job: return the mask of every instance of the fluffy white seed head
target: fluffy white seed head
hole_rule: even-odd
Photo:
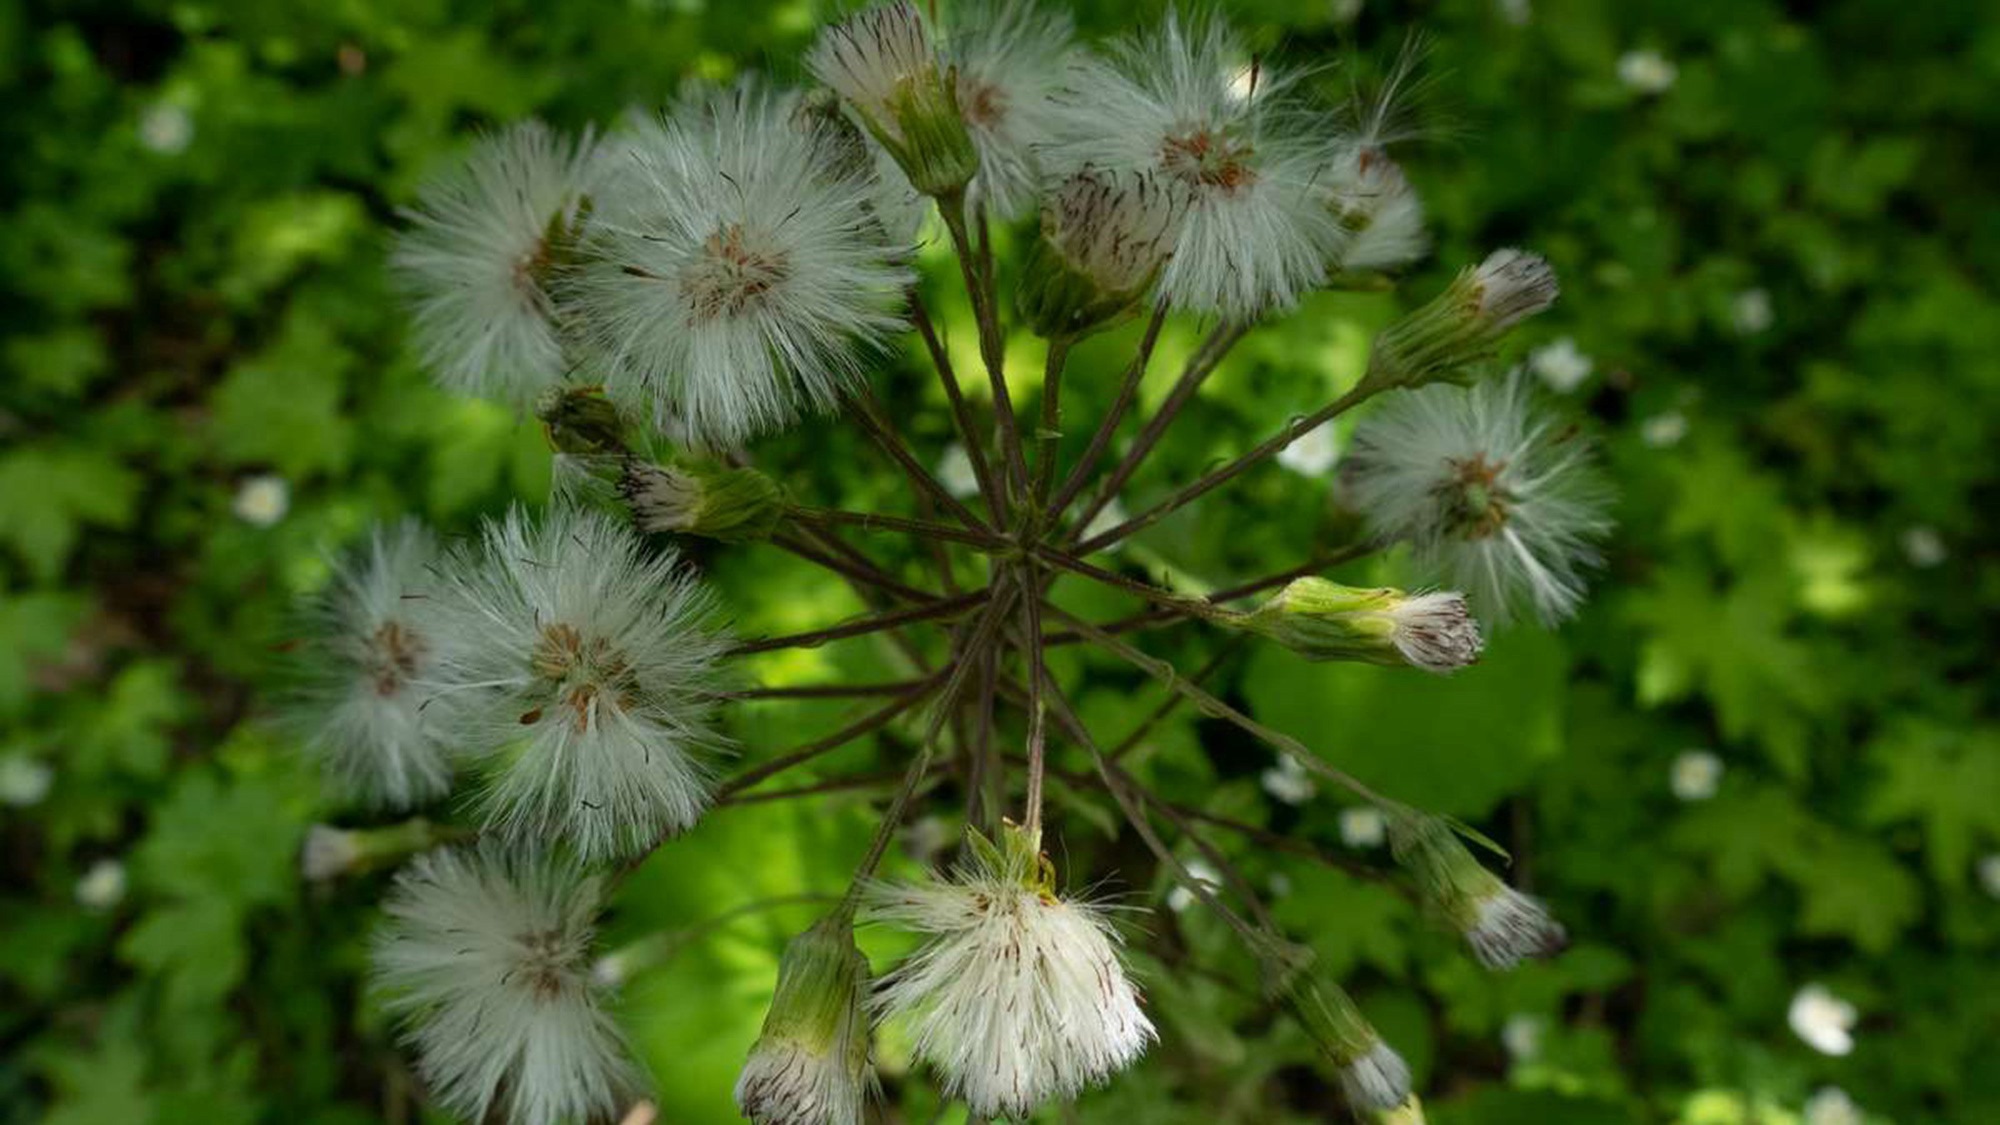
[[[308,829],[301,851],[301,873],[309,881],[325,881],[347,873],[361,857],[362,851],[356,832],[324,824],[315,823]]]
[[[1486,894],[1472,903],[1471,923],[1465,931],[1466,941],[1480,963],[1490,969],[1501,970],[1513,968],[1523,961],[1549,955],[1562,949],[1567,940],[1566,931],[1538,900],[1522,894],[1496,879]]]
[[[1042,234],[1074,271],[1092,280],[1102,290],[1120,294],[1140,292],[1169,259],[1189,194],[1176,183],[1149,173],[1118,172],[1086,167],[1068,176],[1052,189],[1043,209]]]
[[[1351,1107],[1360,1112],[1395,1110],[1408,1098],[1411,1092],[1411,1076],[1407,1063],[1398,1053],[1378,1038],[1369,1048],[1341,1067],[1338,1076],[1344,1098]]]
[[[928,936],[925,946],[884,979],[875,1001],[879,1011],[909,1021],[916,1052],[941,1072],[949,1095],[964,1099],[977,1116],[1025,1117],[1050,1098],[1069,1098],[1132,1063],[1155,1036],[1119,956],[1120,940],[1102,906],[1054,895],[1024,849],[1009,848],[1008,858],[978,846],[950,878],[916,886],[875,886],[869,891],[868,917]]]
[[[1409,183],[1400,166],[1376,145],[1356,144],[1345,147],[1330,168],[1325,190],[1327,203],[1347,235],[1335,256],[1334,269],[1352,272],[1396,270],[1412,264],[1428,253],[1430,246],[1421,199]]]
[[[494,1111],[514,1125],[546,1125],[603,1117],[616,1111],[639,1083],[618,1031],[600,1006],[589,976],[589,953],[600,896],[600,881],[573,865],[538,854],[507,853],[489,845],[475,850],[439,850],[416,858],[398,877],[384,905],[388,920],[373,944],[373,980],[390,1010],[404,1021],[425,1084],[438,1103],[467,1120],[484,1121]]]
[[[823,33],[805,60],[809,71],[873,122],[893,131],[897,126],[901,104],[913,85],[931,83],[939,73],[938,58],[923,16],[913,4],[900,0],[863,10]]]
[[[1378,539],[1409,541],[1422,568],[1451,585],[1468,591],[1477,610],[1501,621],[1528,610],[1550,625],[1572,614],[1583,598],[1586,571],[1600,560],[1596,545],[1609,531],[1608,494],[1591,464],[1588,445],[1535,411],[1524,379],[1517,373],[1508,379],[1465,387],[1437,385],[1397,393],[1358,427],[1344,472],[1350,495]]]
[[[1320,196],[1335,148],[1316,119],[1298,113],[1286,92],[1293,77],[1253,64],[1247,82],[1237,80],[1250,56],[1219,21],[1186,22],[1172,14],[1158,29],[1117,45],[1110,57],[1081,63],[1060,101],[1066,110],[1063,137],[1045,153],[1046,166],[1058,173],[1090,165],[1124,171],[1150,172],[1183,186],[1190,199],[1160,284],[1162,295],[1179,308],[1246,318],[1287,307],[1324,279],[1326,262],[1337,255],[1344,232]]]
[[[602,513],[557,508],[537,523],[517,509],[485,528],[479,545],[455,552],[442,568],[437,610],[442,645],[434,694],[457,704],[456,739],[487,766],[479,804],[487,826],[518,840],[565,839],[587,862],[631,854],[694,824],[709,800],[704,755],[721,741],[710,725],[716,664],[727,643],[714,627],[711,598],[670,551],[651,553],[637,536]]]
[[[568,137],[533,120],[481,139],[461,166],[425,187],[391,258],[414,303],[413,339],[423,362],[440,384],[452,390],[524,406],[565,373],[566,365],[562,329],[552,291],[556,276],[568,265],[588,211],[596,164],[596,145],[589,135]]]
[[[1031,0],[975,0],[958,11],[945,53],[953,67],[958,105],[979,155],[979,170],[968,188],[968,200],[1003,218],[1017,216],[1035,204],[1043,178],[1040,150],[1057,139],[1064,117],[1055,100],[1072,68],[1073,23],[1066,12],[1042,8]]]
[[[401,809],[440,797],[449,790],[454,772],[447,740],[453,721],[449,704],[426,707],[431,695],[423,683],[434,674],[438,643],[433,612],[431,567],[439,554],[434,536],[413,519],[376,530],[365,550],[339,565],[331,583],[312,608],[312,633],[297,662],[304,680],[292,721],[340,794],[371,807]]]
[[[909,274],[894,258],[875,208],[878,190],[873,177],[844,173],[797,118],[797,98],[748,83],[680,108],[673,116],[640,123],[612,144],[620,169],[603,195],[594,254],[572,290],[612,396],[651,413],[656,423],[702,445],[725,447],[791,423],[806,412],[829,410],[860,375],[862,354],[901,326],[897,312]]]

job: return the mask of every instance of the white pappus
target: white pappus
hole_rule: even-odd
[[[1002,218],[1016,217],[1034,206],[1044,179],[1039,151],[1057,138],[1065,115],[1055,100],[1072,68],[1073,23],[1067,13],[1043,8],[1030,0],[974,0],[958,11],[943,54],[953,67],[958,105],[979,155],[979,170],[968,189],[968,200]]]
[[[439,1103],[468,1120],[483,1121],[496,1109],[513,1125],[545,1125],[607,1117],[639,1086],[639,1080],[617,1028],[601,1007],[589,974],[589,957],[601,890],[600,878],[544,854],[487,847],[422,854],[400,873],[383,907],[388,919],[372,944],[372,980],[389,1010],[401,1018],[418,1055],[418,1071]]]
[[[885,977],[874,1002],[879,1012],[908,1020],[916,1053],[939,1069],[950,1096],[963,1098],[979,1117],[1025,1117],[1050,1098],[1070,1098],[1135,1061],[1156,1035],[1119,957],[1119,937],[1102,906],[1055,895],[1048,887],[1046,860],[1038,878],[1035,858],[1010,847],[1011,859],[976,844],[950,878],[919,885],[874,885],[866,900],[866,917],[923,935],[930,939],[915,955]]]
[[[1358,427],[1342,474],[1351,498],[1380,540],[1409,540],[1422,567],[1470,593],[1477,609],[1502,621],[1526,609],[1550,625],[1572,614],[1584,596],[1584,572],[1599,561],[1596,543],[1609,532],[1608,493],[1591,463],[1587,443],[1560,428],[1553,418],[1536,414],[1524,377],[1518,372],[1503,380],[1464,387],[1442,384],[1397,393]]]
[[[788,424],[807,412],[828,410],[861,376],[861,354],[899,328],[906,271],[874,211],[879,192],[873,177],[826,159],[824,143],[798,124],[798,97],[748,82],[680,106],[671,116],[641,122],[615,141],[618,167],[603,195],[591,260],[571,290],[611,393],[697,443],[724,448]]]
[[[537,523],[517,509],[485,527],[480,545],[454,552],[441,569],[437,609],[441,642],[435,694],[453,704],[463,745],[487,766],[478,802],[486,824],[517,840],[566,839],[586,862],[632,854],[693,825],[709,801],[704,755],[722,742],[711,724],[716,665],[728,642],[714,624],[711,598],[671,551],[650,554],[636,535],[604,514],[557,507]]]
[[[598,148],[590,134],[568,137],[537,121],[527,121],[481,139],[463,164],[424,187],[391,259],[413,302],[413,342],[434,378],[447,389],[524,406],[566,373],[565,330],[554,297],[557,279],[570,267],[591,208]]]
[[[312,637],[301,649],[299,665],[303,680],[292,722],[339,792],[363,805],[391,809],[406,809],[446,794],[453,780],[453,762],[445,741],[452,725],[447,713],[425,706],[431,695],[422,685],[434,672],[437,653],[429,570],[439,553],[434,536],[416,521],[408,520],[375,530],[366,549],[337,566],[331,584],[312,604]]]
[[[1163,296],[1176,307],[1246,319],[1288,306],[1324,280],[1326,265],[1343,243],[1343,230],[1321,195],[1337,145],[1321,120],[1294,105],[1288,88],[1296,76],[1245,62],[1250,57],[1220,20],[1170,17],[1154,31],[1115,45],[1110,57],[1081,62],[1060,102],[1065,108],[1064,136],[1045,153],[1046,164],[1058,174],[1089,165],[1124,171],[1150,172],[1183,185],[1190,198],[1159,287]]]

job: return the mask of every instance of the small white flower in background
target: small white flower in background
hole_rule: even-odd
[[[1649,48],[1628,51],[1617,61],[1617,74],[1619,81],[1629,89],[1645,95],[1657,95],[1665,92],[1675,84],[1678,74],[1677,65],[1658,51]]]
[[[1573,337],[1564,336],[1530,352],[1528,358],[1529,367],[1551,390],[1561,394],[1569,394],[1579,388],[1594,372],[1594,361],[1582,351]]]
[[[342,795],[376,808],[403,809],[441,797],[450,789],[454,772],[447,740],[455,737],[455,700],[435,700],[423,683],[434,674],[439,639],[433,627],[430,568],[439,556],[435,537],[414,519],[374,530],[368,548],[337,566],[333,580],[312,607],[314,631],[298,662],[304,681],[292,723]]]
[[[636,125],[615,147],[621,158],[593,218],[598,253],[568,290],[586,324],[611,396],[704,444],[724,448],[789,424],[807,412],[829,410],[859,378],[863,354],[897,329],[907,270],[896,264],[881,224],[873,222],[873,177],[845,173],[824,159],[812,129],[798,127],[798,96],[746,83]]]
[[[1530,22],[1533,14],[1531,0],[1496,0],[1496,6],[1502,19],[1515,27],[1524,26]]]
[[[1328,204],[1347,234],[1332,263],[1337,270],[1357,272],[1395,270],[1415,262],[1429,252],[1430,246],[1422,202],[1398,164],[1374,143],[1354,143],[1345,148],[1331,168],[1324,187]]]
[[[1267,879],[1267,887],[1271,895],[1275,897],[1283,897],[1292,893],[1293,884],[1290,878],[1282,871],[1273,871]]]
[[[314,824],[308,829],[301,852],[301,874],[309,881],[323,881],[332,879],[349,871],[360,857],[361,849],[355,832],[323,824]]]
[[[1860,1108],[1846,1092],[1838,1087],[1828,1086],[1816,1090],[1805,1104],[1803,1112],[1803,1125],[1863,1125],[1864,1118]]]
[[[1025,0],[975,0],[954,12],[953,27],[943,54],[956,68],[956,98],[979,156],[979,169],[966,192],[969,203],[985,206],[997,219],[1019,216],[1035,205],[1043,177],[1039,150],[1056,139],[1063,117],[1054,100],[1069,72],[1074,29],[1069,14]]]
[[[981,488],[969,453],[963,444],[954,442],[946,446],[937,468],[938,481],[950,495],[962,500],[977,495]]]
[[[1683,801],[1692,802],[1708,800],[1716,794],[1726,767],[1718,756],[1707,750],[1693,749],[1681,752],[1673,761],[1670,772],[1670,787],[1674,796]]]
[[[0,804],[16,807],[31,807],[42,802],[52,788],[55,770],[47,764],[24,753],[14,752],[0,755]]]
[[[1339,815],[1339,830],[1343,843],[1349,847],[1359,849],[1379,847],[1387,837],[1387,822],[1381,811],[1373,805],[1358,805],[1344,808]]]
[[[601,896],[601,878],[546,855],[510,853],[490,846],[474,850],[442,850],[420,855],[401,871],[383,906],[388,919],[372,945],[373,979],[389,1011],[401,1018],[418,1055],[418,1072],[443,1107],[467,1120],[484,1121],[493,1110],[509,1121],[541,1123],[608,1117],[622,1108],[639,1083],[618,1030],[599,1004],[590,976],[590,953]]]
[[[1977,861],[1976,876],[1980,887],[1990,896],[2000,900],[2000,852],[1983,856]]]
[[[1503,1045],[1511,1059],[1517,1063],[1531,1061],[1540,1056],[1545,1029],[1543,1019],[1537,1016],[1517,1013],[1509,1017],[1502,1026],[1501,1037]]]
[[[1762,333],[1772,325],[1775,317],[1769,292],[1761,288],[1753,288],[1736,294],[1731,303],[1731,317],[1734,328],[1740,335],[1749,336]]]
[[[1851,1052],[1854,1046],[1852,1030],[1858,1019],[1858,1012],[1854,1005],[1838,997],[1818,983],[1809,983],[1797,992],[1788,1009],[1788,1021],[1795,1034],[1810,1047],[1825,1055],[1844,1056]]]
[[[1913,566],[1925,569],[1933,568],[1943,563],[1948,557],[1949,553],[1942,537],[1935,527],[1927,525],[1915,525],[1906,529],[1901,536],[1901,546],[1906,557]]]
[[[1319,196],[1335,151],[1329,136],[1315,134],[1312,118],[1292,113],[1289,89],[1297,75],[1258,67],[1247,98],[1235,79],[1248,54],[1219,19],[1184,19],[1171,13],[1157,28],[1114,45],[1108,57],[1081,61],[1061,100],[1066,112],[1065,136],[1044,154],[1045,163],[1058,175],[1090,166],[1124,172],[1151,173],[1185,188],[1189,201],[1159,286],[1162,297],[1177,308],[1244,318],[1287,307],[1324,280],[1326,264],[1344,242],[1344,231]]]
[[[1196,858],[1187,861],[1184,865],[1187,874],[1204,887],[1213,892],[1222,888],[1221,874],[1203,859]],[[1183,913],[1199,901],[1198,896],[1188,887],[1177,882],[1166,895],[1165,902],[1169,909],[1176,913]]]
[[[941,1071],[947,1096],[963,1098],[978,1117],[1026,1117],[1046,1100],[1070,1098],[1136,1061],[1156,1035],[1118,953],[1120,940],[1103,907],[1055,894],[1049,863],[1011,828],[997,845],[975,838],[950,878],[909,886],[875,885],[866,899],[869,918],[927,936],[926,945],[884,979],[875,1004],[879,1012],[908,1021],[915,1053]]]
[[[1336,24],[1349,24],[1358,19],[1365,6],[1365,0],[1329,0],[1329,17]]]
[[[1464,386],[1434,385],[1392,396],[1357,428],[1344,464],[1345,478],[1374,535],[1383,541],[1408,540],[1425,571],[1470,594],[1480,613],[1502,620],[1528,610],[1549,625],[1571,615],[1582,600],[1585,571],[1600,560],[1595,544],[1609,531],[1608,494],[1592,466],[1587,445],[1533,408],[1525,379],[1518,373],[1502,381]]]
[[[289,484],[282,476],[262,474],[246,478],[240,483],[232,501],[232,512],[240,519],[256,527],[267,528],[282,520],[289,510]]]
[[[426,185],[408,216],[411,225],[397,242],[391,261],[414,305],[412,336],[422,361],[438,384],[455,392],[524,406],[563,376],[566,366],[563,332],[554,297],[557,281],[572,267],[589,208],[599,149],[589,134],[570,138],[537,121],[527,121],[480,139],[465,162]]]
[[[518,508],[484,528],[480,544],[456,550],[439,568],[433,621],[440,641],[434,690],[455,707],[454,739],[488,766],[478,804],[486,825],[522,842],[565,838],[587,863],[632,854],[693,825],[708,802],[707,771],[701,756],[722,742],[711,726],[716,664],[728,643],[713,625],[712,599],[672,551],[649,552],[636,534],[602,513],[557,508],[535,523]]]
[[[194,126],[192,115],[184,106],[162,101],[150,105],[142,112],[138,127],[138,136],[143,146],[153,152],[163,155],[176,155],[185,151],[191,143],[194,135]]]
[[[125,866],[119,860],[106,858],[95,861],[78,881],[75,888],[75,896],[78,903],[87,909],[95,911],[107,911],[115,907],[124,899],[127,886],[127,875]]]
[[[1641,424],[1641,439],[1649,446],[1655,448],[1670,448],[1684,439],[1689,429],[1689,422],[1685,414],[1677,410],[1671,410],[1649,417]]]
[[[1290,805],[1301,805],[1312,799],[1317,793],[1317,785],[1309,772],[1289,755],[1280,755],[1274,765],[1261,771],[1260,778],[1262,788],[1275,799]]]
[[[1330,471],[1339,459],[1339,437],[1334,422],[1329,421],[1308,431],[1277,454],[1274,459],[1288,470],[1310,478],[1322,477]]]

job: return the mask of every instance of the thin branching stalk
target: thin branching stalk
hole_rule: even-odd
[[[993,397],[1004,461],[1009,479],[1018,487],[1025,487],[1028,477],[1018,425],[1005,376],[1004,351],[996,300],[968,231],[963,198],[939,199],[938,207],[953,241],[964,281],[971,299],[978,328],[980,347]]]
[[[904,601],[925,602],[935,599],[936,595],[913,587],[879,569],[866,559],[837,558],[822,548],[830,542],[838,542],[829,538],[817,538],[816,544],[782,533],[772,535],[772,544],[800,558],[840,575],[857,587],[878,590]]]
[[[791,518],[810,523],[855,527],[867,531],[903,533],[923,539],[942,540],[964,544],[983,550],[998,550],[1010,547],[1006,541],[990,534],[947,524],[871,512],[859,512],[794,505],[787,509]]]
[[[921,297],[913,289],[910,304],[911,320],[926,348],[950,406],[960,441],[966,451],[981,493],[988,507],[991,521],[995,526],[1003,525],[1006,516],[1004,494],[986,451],[987,442],[971,406],[964,394],[948,352]]]
[[[854,399],[849,414],[857,420],[879,448],[899,465],[908,479],[943,509],[969,528],[990,533],[993,529],[949,492],[915,456],[903,439],[877,415],[873,394],[869,393]]]
[[[1031,512],[1040,513],[1047,504],[1054,479],[1055,465],[1061,434],[1061,391],[1064,372],[1072,341],[1068,336],[1059,336],[1049,340],[1042,393],[1040,426],[1037,433],[1036,461],[1031,496]]]
[[[1090,475],[1136,396],[1168,314],[1168,307],[1163,302],[1154,308],[1133,360],[1128,364],[1115,399],[1105,413],[1084,452],[1046,508],[1043,523],[1048,526],[1060,525],[1063,514],[1091,479]]]
[[[890,703],[831,733],[741,772],[722,784],[717,791],[717,800],[726,800],[761,781],[836,749],[885,726],[923,701],[945,678],[945,673],[941,672],[920,682]]]
[[[810,648],[837,640],[899,628],[907,624],[953,617],[986,601],[989,596],[987,590],[981,589],[952,597],[865,617],[827,628],[738,643],[726,655],[742,656],[793,648]]]

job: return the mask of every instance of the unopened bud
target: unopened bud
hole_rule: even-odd
[[[1480,630],[1461,593],[1441,592],[1413,595],[1391,588],[1354,588],[1312,577],[1295,580],[1257,609],[1234,619],[1239,626],[1269,637],[1312,660],[1349,660],[1388,665],[1407,665],[1435,673],[1447,673],[1477,661],[1484,645]]]
[[[319,882],[393,866],[409,856],[447,841],[451,832],[439,830],[424,818],[415,818],[401,823],[366,829],[345,829],[321,823],[312,825],[308,830],[300,852],[300,871],[308,881]]]
[[[1394,386],[1412,387],[1455,376],[1465,367],[1491,355],[1498,342],[1518,323],[1552,306],[1560,291],[1554,271],[1542,257],[1514,249],[1504,249],[1490,254],[1480,266],[1464,269],[1438,298],[1385,329],[1375,342],[1365,382],[1381,390]]]
[[[905,0],[864,10],[824,32],[807,60],[811,72],[851,103],[872,136],[895,158],[915,188],[927,195],[944,196],[961,192],[978,171],[978,154],[958,104],[955,76],[939,63],[920,13]]]
[[[786,503],[782,488],[768,476],[751,469],[669,466],[631,459],[623,467],[619,488],[638,528],[644,532],[685,534],[729,542],[757,541],[769,538],[784,516]]]
[[[1411,1077],[1407,1064],[1395,1050],[1387,1045],[1348,995],[1340,986],[1314,978],[1303,966],[1291,965],[1267,974],[1267,988],[1306,1031],[1329,1062],[1335,1066],[1344,1097],[1352,1108],[1361,1113],[1394,1110],[1411,1098]]]
[[[1434,817],[1405,812],[1391,828],[1392,855],[1411,875],[1430,903],[1460,931],[1477,960],[1488,969],[1507,970],[1528,959],[1548,956],[1561,950],[1567,942],[1567,933],[1538,900],[1518,892],[1478,862],[1448,825]]]
[[[625,416],[605,394],[602,387],[565,385],[551,388],[536,402],[535,413],[542,422],[550,447],[559,453],[581,457],[623,454],[629,450],[631,426]]]
[[[1081,335],[1105,325],[1132,308],[1151,285],[1168,258],[1187,196],[1175,186],[1146,174],[1122,174],[1085,168],[1055,187],[1042,212],[1041,235],[1028,256],[1018,293],[1021,313],[1034,331],[1045,337]]]
[[[792,940],[780,961],[776,991],[759,1036],[739,1076],[734,1095],[742,1114],[756,1125],[858,1125],[862,1121],[865,1096],[872,1079],[869,1021],[864,1007],[870,979],[867,962],[854,943],[851,922],[839,914],[826,918]]]

